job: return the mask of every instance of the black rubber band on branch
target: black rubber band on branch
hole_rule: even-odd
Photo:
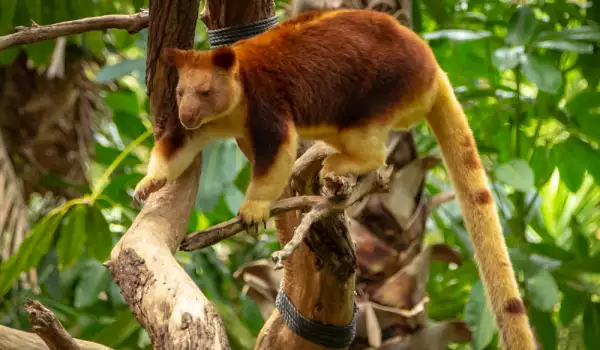
[[[227,45],[230,45],[240,40],[250,38],[266,31],[278,23],[278,18],[275,14],[275,16],[255,22],[247,24],[233,26],[210,30],[207,30],[208,38],[211,48]]]
[[[354,302],[353,318],[349,324],[345,326],[341,326],[326,324],[320,322],[307,319],[297,311],[282,287],[281,287],[276,298],[275,304],[286,326],[295,334],[315,344],[330,348],[344,348],[350,346],[355,337],[356,331],[356,321],[358,310],[358,305]]]

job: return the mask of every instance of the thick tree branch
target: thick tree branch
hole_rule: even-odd
[[[11,328],[0,325],[0,349],[5,350],[48,350],[49,348],[46,344],[37,334]],[[80,350],[112,350],[112,349],[103,345],[93,342],[76,339],[74,339]]]
[[[59,37],[82,33],[95,30],[118,29],[122,29],[126,30],[130,33],[134,33],[148,26],[149,18],[148,10],[144,9],[141,12],[130,15],[108,15],[92,17],[46,25],[38,25],[34,23],[31,27],[16,27],[14,33],[0,37],[0,51],[13,46],[30,44],[41,41],[55,39]]]

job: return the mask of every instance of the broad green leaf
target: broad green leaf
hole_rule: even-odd
[[[239,190],[234,184],[228,186],[225,190],[225,199],[228,205],[231,212],[236,213],[238,210],[244,198],[244,193]]]
[[[533,44],[535,47],[544,48],[561,51],[581,53],[584,54],[593,52],[593,45],[586,43],[579,42],[575,41],[559,40],[549,40],[537,42]]]
[[[584,306],[589,300],[589,295],[574,289],[566,287],[561,288],[563,293],[563,297],[560,306],[559,317],[560,321],[563,326],[568,327],[578,314],[579,314],[584,310]]]
[[[600,109],[600,92],[591,90],[587,90],[581,92],[568,101],[565,107],[571,117],[575,117],[579,115],[585,115],[589,114],[591,109]]]
[[[86,219],[87,205],[81,204],[73,207],[67,215],[65,224],[61,229],[60,236],[57,243],[59,263],[61,270],[67,269],[76,263],[83,250],[86,239]]]
[[[113,175],[110,181],[104,189],[103,188],[102,194],[108,197],[113,201],[125,205],[131,204],[132,198],[127,192],[128,189],[133,189],[138,182],[143,178],[143,174],[136,172],[128,174],[123,174]]]
[[[251,178],[251,165],[248,161],[245,166],[240,170],[234,182],[235,185],[240,191],[245,193]]]
[[[532,38],[538,23],[538,21],[533,12],[528,6],[520,6],[512,16],[509,21],[506,41],[512,45],[525,45],[529,43]]]
[[[444,24],[451,19],[450,13],[446,7],[445,4],[434,0],[422,0],[423,4],[425,5],[426,9],[429,14],[438,25],[438,26],[443,27]]]
[[[111,279],[109,279],[109,283],[108,285],[107,292],[109,299],[110,302],[114,308],[120,308],[128,305],[124,299],[121,293],[121,291],[118,285]]]
[[[1,51],[0,52],[0,65],[7,65],[11,64],[15,60],[18,55],[20,51],[20,47],[10,47],[12,48],[5,49]]]
[[[559,171],[560,177],[567,187],[572,192],[576,192],[582,185],[585,173],[585,160],[580,158],[579,154],[575,153],[565,141],[554,145],[551,151],[551,156]]]
[[[106,288],[110,278],[109,271],[99,262],[95,260],[88,260],[84,269],[82,270],[81,275],[74,292],[74,297],[73,306],[80,309],[90,307],[98,301],[100,292],[104,291]]]
[[[501,181],[511,186],[520,191],[528,191],[534,187],[534,177],[533,172],[528,163],[521,159],[513,159],[505,163],[501,164],[495,168],[496,177]]]
[[[482,349],[489,345],[497,331],[495,324],[494,315],[487,305],[486,299],[481,281],[478,281],[471,290],[471,293],[465,307],[465,313],[464,317],[466,321],[474,331],[472,341],[473,348],[477,350]]]
[[[553,276],[548,272],[543,270],[526,280],[526,288],[528,292],[528,299],[535,308],[544,311],[552,311],[554,307],[558,302],[559,299],[558,288]]]
[[[539,338],[542,345],[541,349],[546,350],[553,350],[557,349],[557,330],[553,320],[551,312],[543,312],[532,308],[529,313],[531,323],[533,327],[535,327],[536,334]]]
[[[597,63],[600,58],[600,53],[593,54],[579,54],[577,62],[580,67],[584,79],[588,82],[589,86],[593,88],[597,86],[600,82],[600,67]]]
[[[563,162],[562,167],[566,177],[565,182],[568,186],[570,190],[574,192],[578,190],[583,180],[583,173],[586,169],[598,184],[600,181],[600,150],[591,148],[591,146],[575,136],[570,136],[567,140],[560,144],[555,145],[554,147],[562,146],[561,153],[556,153],[557,160]],[[571,181],[573,185],[569,185],[567,181]],[[559,164],[559,172],[561,169],[561,164]],[[561,172],[561,179],[563,176],[563,172]],[[570,166],[574,169],[569,169]]]
[[[538,55],[534,53],[528,53],[523,56],[522,65],[522,70],[525,76],[542,91],[549,93],[556,93],[562,84],[562,75],[559,69],[551,62],[543,56]]]
[[[463,29],[447,29],[433,32],[424,33],[423,38],[430,40],[444,39],[448,39],[452,41],[464,41],[477,40],[489,37],[491,34],[490,32],[482,30],[478,31]]]
[[[121,78],[135,71],[145,72],[146,60],[145,58],[140,58],[138,59],[130,59],[132,60],[125,59],[118,63],[113,65],[108,65],[104,66],[97,72],[95,81],[102,82],[109,81]]]
[[[600,41],[600,26],[579,26],[577,27],[567,28],[560,31],[544,31],[539,33],[538,40],[575,40],[596,41]]]
[[[595,302],[589,301],[586,305],[584,310],[583,323],[584,328],[583,333],[584,342],[587,349],[600,349],[600,304]]]
[[[533,151],[532,158],[531,156],[530,164],[535,175],[534,178],[536,187],[541,188],[550,178],[555,167],[555,165],[552,161],[551,153],[551,149],[547,146],[536,146]]]
[[[108,257],[112,248],[112,233],[106,220],[99,208],[94,205],[94,206],[89,207],[87,217],[87,230],[86,251],[89,256],[100,261],[105,261]]]
[[[131,91],[119,91],[115,92],[108,92],[105,98],[105,102],[114,112],[121,111],[126,112],[132,115],[138,115],[140,112],[140,108],[138,99],[135,93]]]
[[[133,114],[126,112],[118,110],[113,113],[113,121],[119,131],[120,136],[125,139],[128,139],[132,141],[136,139],[141,135],[148,130],[141,120],[138,114]],[[148,142],[144,143],[148,145],[151,142],[151,138],[147,138]]]
[[[26,271],[28,268],[37,266],[40,260],[47,251],[53,240],[56,230],[62,219],[63,213],[59,212],[53,215],[44,217],[35,225],[19,247],[18,251],[0,265],[0,296],[5,295],[11,288],[13,283],[18,277],[20,273]]]
[[[507,47],[500,48],[495,50],[492,59],[492,63],[498,70],[502,71],[516,67],[521,60],[524,53],[524,46],[517,46],[509,48]]]

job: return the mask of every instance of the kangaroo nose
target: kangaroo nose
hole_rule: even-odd
[[[179,118],[182,123],[185,127],[194,127],[194,114],[189,111],[180,111],[179,114]]]

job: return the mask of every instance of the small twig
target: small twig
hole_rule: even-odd
[[[90,17],[71,21],[67,21],[48,25],[38,25],[34,23],[31,27],[16,27],[14,33],[0,37],[0,51],[13,46],[29,44],[41,41],[55,39],[59,37],[81,33],[95,30],[118,29],[124,29],[131,33],[135,33],[148,26],[149,16],[147,8],[133,15],[107,15],[95,17]]]
[[[210,246],[245,230],[239,217],[236,217],[230,220],[213,226],[207,229],[194,232],[188,235],[184,240],[180,246],[180,250],[189,251],[198,250]],[[270,217],[276,216],[292,210],[299,210],[308,209],[320,205],[328,204],[329,199],[321,196],[301,196],[286,198],[276,202],[271,210]]]
[[[46,344],[51,350],[79,350],[80,347],[57,319],[53,312],[45,307],[37,301],[29,299],[25,306],[25,310],[28,312],[33,332],[37,334]]]
[[[389,183],[392,172],[392,166],[367,174],[359,179],[346,198],[336,201],[329,200],[326,204],[315,206],[303,217],[301,222],[296,229],[292,239],[279,251],[273,252],[272,258],[276,265],[275,270],[283,268],[283,263],[302,242],[311,228],[312,224],[319,221],[325,217],[337,213],[342,212],[347,208],[367,195],[376,192],[385,192],[389,190]]]

